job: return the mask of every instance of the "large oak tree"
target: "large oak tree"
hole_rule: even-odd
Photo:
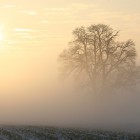
[[[63,68],[62,73],[64,77],[71,76],[73,76],[79,79],[83,83],[87,85],[89,85],[95,89],[96,88],[112,87],[125,86],[135,85],[138,81],[139,73],[139,69],[136,65],[136,54],[135,45],[133,41],[132,40],[128,40],[123,42],[120,42],[116,40],[119,34],[119,32],[114,30],[109,26],[103,24],[100,24],[96,25],[92,25],[86,28],[84,27],[76,28],[73,32],[74,40],[69,43],[69,47],[60,54],[60,58],[63,64],[62,63]]]

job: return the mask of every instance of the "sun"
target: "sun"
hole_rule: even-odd
[[[4,27],[2,26],[0,26],[0,42],[4,40],[4,33],[3,35]]]
[[[0,31],[0,41],[3,41],[4,38],[2,33]]]

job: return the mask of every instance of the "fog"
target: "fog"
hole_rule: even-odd
[[[110,0],[110,6],[103,0],[96,1],[92,0],[75,0],[68,1],[60,0],[61,1],[38,0],[34,1],[30,0],[30,4],[24,1],[14,0],[10,1],[6,0],[2,0],[0,3],[0,125],[41,125],[50,126],[73,127],[99,128],[106,129],[116,129],[132,131],[138,131],[140,128],[140,91],[139,84],[136,88],[126,89],[122,88],[117,90],[111,89],[105,92],[97,93],[82,87],[77,87],[77,81],[61,80],[59,76],[60,74],[60,63],[58,60],[60,53],[66,48],[68,43],[72,38],[72,31],[77,27],[101,23],[109,25],[116,30],[120,30],[119,40],[126,40],[130,38],[135,42],[138,57],[136,61],[139,66],[140,62],[140,49],[138,48],[140,44],[139,38],[140,32],[140,17],[139,15],[140,11],[138,5],[140,5],[140,1],[135,1],[125,0],[123,3],[121,0],[117,1]]]
[[[107,93],[101,93],[98,95],[94,93],[77,89],[75,89],[71,84],[71,88],[68,84],[62,84],[54,83],[56,84],[46,87],[47,86],[41,87],[33,87],[33,89],[27,90],[22,89],[22,91],[15,93],[6,94],[5,96],[1,96],[0,101],[0,110],[1,108],[0,117],[1,115],[0,121],[2,125],[35,125],[67,127],[71,127],[94,128],[99,128],[107,130],[113,129],[129,131],[138,131],[140,126],[140,119],[139,121],[140,113],[139,107],[140,105],[139,101],[140,99],[139,90],[137,91],[132,89],[132,91],[125,90],[111,91]]]

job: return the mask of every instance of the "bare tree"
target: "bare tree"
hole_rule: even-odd
[[[118,36],[119,31],[115,31],[110,27],[106,25],[102,24],[97,24],[99,25],[92,25],[87,28],[82,27],[78,28],[77,28],[73,31],[74,39],[73,41],[69,43],[69,47],[66,51],[65,49],[60,56],[60,58],[62,61],[63,70],[62,72],[64,77],[67,76],[72,75],[77,78],[80,77],[82,81],[83,81],[89,85],[94,88],[97,87],[102,88],[108,86],[126,86],[134,84],[138,73],[138,70],[136,66],[136,53],[134,41],[130,40],[123,42],[115,41]]]

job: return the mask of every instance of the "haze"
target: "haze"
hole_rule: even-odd
[[[120,31],[120,40],[126,40],[130,38],[135,41],[138,54],[137,64],[140,64],[140,38],[139,40],[140,32],[140,7],[139,9],[140,1],[138,0],[97,0],[56,0],[52,1],[48,0],[32,0],[28,1],[24,0],[1,0],[0,3],[0,111],[0,124],[21,124],[44,125],[65,125],[80,124],[83,126],[92,126],[97,123],[104,124],[108,122],[115,124],[139,124],[140,111],[139,110],[140,102],[139,104],[140,95],[136,92],[132,91],[128,92],[119,92],[119,94],[112,95],[108,98],[103,95],[101,100],[101,104],[97,103],[95,95],[88,94],[73,89],[73,85],[69,86],[68,84],[59,82],[59,67],[58,56],[67,45],[72,38],[72,31],[77,27],[101,23],[109,25],[115,29]]]

